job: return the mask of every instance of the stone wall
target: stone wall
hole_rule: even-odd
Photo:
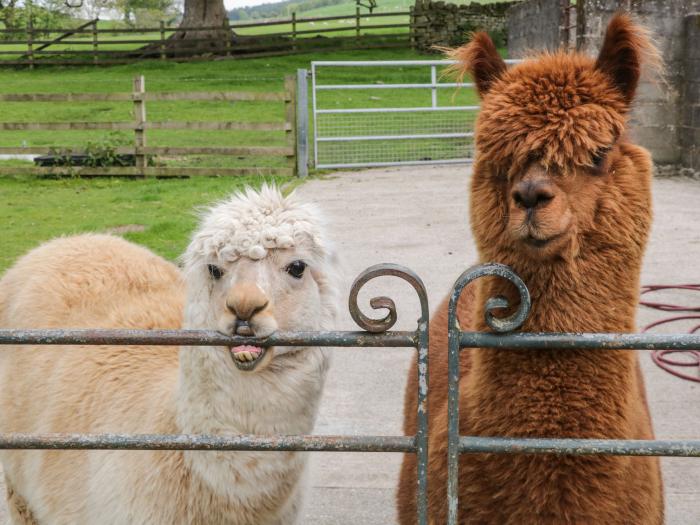
[[[684,170],[689,170],[695,175],[700,174],[700,13],[695,13],[685,17],[685,52],[683,81],[680,130],[679,130],[681,150],[681,165]]]
[[[504,46],[507,32],[506,23],[506,10],[516,2],[502,2],[486,4],[471,3],[467,5],[457,5],[439,1],[434,2],[430,0],[416,0],[411,21],[412,40],[415,48],[422,51],[435,52],[434,46],[455,46],[463,44],[467,39],[469,33],[476,30],[485,30],[490,34],[498,46]]]
[[[625,8],[650,30],[663,60],[664,74],[662,79],[647,71],[640,84],[630,121],[631,137],[650,150],[660,172],[674,173],[686,167],[685,162],[688,158],[684,151],[693,142],[692,135],[700,123],[689,121],[686,115],[687,108],[698,105],[697,82],[700,82],[700,70],[691,55],[696,56],[700,41],[698,31],[688,31],[690,23],[686,20],[689,14],[700,12],[700,0],[629,0],[621,2],[614,0],[579,0],[580,33],[577,37],[578,48],[591,54],[596,54],[601,44],[607,22],[619,8]]]
[[[566,0],[530,0],[512,5],[507,11],[508,47],[508,54],[510,58],[520,58],[527,55],[533,50],[555,50],[568,43],[569,26],[575,25],[575,18],[569,22],[569,14],[575,14],[575,10],[569,9],[570,2]]]
[[[662,78],[647,72],[640,83],[634,107],[630,117],[630,129],[632,138],[651,152],[660,173],[676,173],[691,170],[700,175],[700,154],[698,146],[700,123],[700,28],[697,13],[700,13],[700,0],[577,0],[576,19],[570,9],[568,22],[565,15],[567,3],[556,0],[528,0],[508,10],[509,54],[514,57],[523,56],[532,50],[557,48],[574,41],[579,49],[595,56],[599,50],[607,23],[614,13],[622,9],[629,12],[649,29],[663,59],[665,73]]]

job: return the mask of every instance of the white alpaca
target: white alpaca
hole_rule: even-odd
[[[258,193],[250,190],[209,209],[183,257],[184,272],[146,250],[113,236],[83,235],[50,241],[24,256],[0,281],[0,328],[170,328],[215,329],[228,334],[266,336],[276,330],[328,330],[335,315],[337,285],[333,262],[317,210],[293,196],[286,197],[266,186]],[[193,347],[39,347],[0,347],[0,432],[88,432],[250,434],[306,434],[312,430],[327,368],[327,358],[321,348]],[[300,506],[305,454],[288,452],[140,451],[32,451],[2,451],[10,509],[15,523],[82,524],[290,524],[296,521]]]

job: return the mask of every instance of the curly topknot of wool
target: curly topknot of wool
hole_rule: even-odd
[[[294,195],[284,197],[277,188],[264,185],[259,192],[249,189],[242,193],[237,193],[208,210],[199,229],[194,235],[192,243],[200,253],[206,254],[227,262],[234,262],[242,257],[257,260],[265,258],[269,250],[292,248],[306,242],[317,249],[324,246],[321,230],[321,220],[315,207],[298,201]]]

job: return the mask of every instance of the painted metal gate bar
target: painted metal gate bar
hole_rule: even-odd
[[[366,269],[354,282],[349,297],[350,314],[363,331],[278,332],[266,338],[227,336],[215,331],[185,330],[0,330],[0,345],[40,344],[45,345],[134,345],[139,344],[236,346],[244,343],[264,346],[400,347],[417,349],[418,382],[417,431],[415,436],[297,436],[113,434],[33,434],[12,433],[0,434],[0,449],[102,449],[155,450],[237,450],[416,453],[417,457],[417,520],[420,525],[428,524],[427,489],[428,441],[428,305],[426,290],[418,276],[403,266],[383,264]],[[461,453],[608,455],[700,457],[700,440],[662,440],[546,439],[467,436],[459,436],[459,356],[461,348],[576,349],[604,350],[670,348],[680,350],[700,350],[700,335],[628,334],[515,333],[527,317],[530,309],[530,295],[523,281],[507,266],[491,263],[469,268],[457,281],[449,298],[448,323],[448,524],[456,525],[458,513],[458,460]],[[493,333],[461,332],[456,319],[456,305],[462,290],[471,282],[487,275],[506,279],[515,285],[520,295],[520,305],[509,318],[496,318],[492,311],[509,306],[503,297],[490,298],[486,303],[485,319]],[[397,277],[411,284],[419,297],[421,314],[415,331],[389,331],[397,320],[395,303],[389,297],[376,297],[370,300],[371,307],[389,312],[381,319],[366,317],[358,307],[358,293],[369,280],[383,276]]]
[[[455,64],[455,60],[406,60],[402,61],[314,61],[311,65],[314,166],[319,169],[431,164],[462,163],[471,161],[473,148],[473,125],[479,105],[439,105],[439,90],[463,88],[471,89],[475,85],[471,83],[440,82],[439,69]],[[359,91],[377,90],[378,96],[369,99],[379,99],[383,91],[427,90],[430,94],[430,105],[410,107],[339,107],[339,101],[335,107],[328,107],[319,100],[322,92],[353,93]],[[321,83],[319,71],[330,68],[369,68],[389,69],[426,68],[426,82],[384,83],[379,76],[375,83],[351,82],[331,84]],[[520,60],[506,60],[507,63],[516,63]]]
[[[265,338],[229,336],[216,331],[198,330],[137,330],[59,329],[27,330],[0,329],[0,345],[139,345],[236,346],[246,344],[266,347],[275,346],[388,347],[416,348],[417,352],[418,383],[417,430],[415,436],[330,436],[322,435],[300,436],[213,435],[107,434],[66,434],[60,433],[40,434],[10,433],[0,434],[0,449],[123,450],[223,450],[358,452],[380,452],[413,453],[417,455],[417,523],[427,525],[427,463],[428,457],[427,416],[428,374],[428,337],[429,311],[427,293],[421,279],[409,269],[395,264],[380,264],[368,268],[355,279],[350,291],[348,303],[350,314],[362,331],[277,332]],[[371,280],[385,276],[397,277],[411,285],[418,295],[421,313],[415,331],[390,331],[397,319],[395,303],[389,297],[375,297],[370,300],[371,307],[389,312],[381,319],[370,318],[361,312],[358,303],[358,295],[363,286]]]
[[[448,525],[458,524],[459,482],[459,457],[460,453],[543,454],[700,457],[700,440],[630,440],[521,438],[466,436],[459,435],[459,387],[460,351],[465,348],[547,349],[569,349],[608,350],[637,349],[648,350],[659,349],[700,350],[700,335],[686,334],[638,334],[514,333],[527,318],[531,305],[530,293],[522,280],[510,267],[497,263],[487,263],[467,269],[456,281],[449,299],[448,312]],[[484,315],[486,323],[495,333],[461,332],[457,318],[457,303],[462,292],[469,283],[488,275],[506,279],[515,286],[519,294],[520,302],[515,312],[505,318],[496,318],[492,311],[510,306],[504,297],[492,297],[486,301]]]

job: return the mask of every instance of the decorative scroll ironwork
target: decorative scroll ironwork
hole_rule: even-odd
[[[505,319],[494,316],[493,310],[504,309],[510,306],[507,299],[502,296],[488,298],[485,304],[484,315],[486,324],[494,331],[500,333],[510,332],[519,328],[528,316],[531,305],[530,294],[524,282],[510,267],[499,263],[486,263],[469,268],[457,280],[453,288],[450,303],[450,314],[456,322],[456,310],[457,302],[464,288],[473,281],[482,277],[492,276],[504,278],[512,283],[516,288],[520,297],[520,302],[516,311]],[[454,326],[451,322],[449,326]]]
[[[374,310],[385,309],[389,311],[383,319],[373,319],[363,314],[358,304],[358,295],[363,286],[371,280],[379,277],[390,276],[397,277],[409,283],[416,291],[419,298],[421,310],[421,319],[428,319],[428,306],[427,293],[421,279],[411,270],[400,265],[384,263],[372,266],[363,271],[354,281],[350,290],[348,303],[351,316],[358,326],[371,333],[379,333],[387,331],[395,324],[397,317],[395,302],[389,297],[381,296],[370,299],[370,305]]]
[[[650,441],[629,440],[555,439],[488,437],[459,436],[459,360],[461,348],[510,348],[538,350],[543,349],[583,349],[598,350],[670,348],[691,351],[700,347],[700,336],[690,335],[536,333],[513,333],[526,321],[531,305],[529,292],[523,281],[510,267],[495,263],[488,263],[473,267],[464,272],[455,283],[450,298],[448,311],[448,525],[456,525],[458,517],[458,461],[460,453],[506,453],[596,455],[632,455],[700,457],[700,440]],[[487,298],[484,309],[485,323],[496,333],[467,332],[461,331],[457,317],[457,303],[464,288],[476,279],[487,276],[503,278],[511,282],[518,290],[520,301],[515,312],[504,318],[494,316],[494,310],[512,307],[504,297]]]
[[[360,274],[352,285],[349,297],[349,308],[352,318],[364,331],[277,332],[266,338],[228,336],[215,331],[197,330],[108,330],[86,329],[16,330],[0,329],[0,345],[139,345],[234,346],[244,344],[271,346],[398,347],[417,348],[418,382],[417,430],[416,436],[274,436],[75,434],[0,434],[0,449],[127,449],[150,450],[260,450],[390,452],[416,453],[417,457],[418,524],[427,525],[428,395],[428,331],[429,315],[427,294],[421,279],[409,269],[394,264],[381,264],[369,268]],[[544,439],[459,436],[459,353],[462,348],[577,349],[595,350],[672,348],[681,351],[700,351],[700,335],[526,333],[515,332],[526,320],[531,305],[529,292],[521,279],[508,266],[491,263],[469,268],[457,281],[450,296],[448,310],[448,523],[455,524],[457,517],[457,470],[459,453],[609,454],[700,457],[700,440],[651,441],[574,439]],[[503,318],[495,316],[495,310],[512,307],[504,297],[489,298],[485,306],[485,321],[494,333],[461,332],[456,315],[458,300],[464,288],[476,279],[487,276],[503,278],[511,282],[518,291],[520,302],[512,314]],[[415,331],[390,331],[397,319],[396,305],[392,299],[383,296],[370,299],[369,304],[375,310],[386,309],[388,313],[381,319],[370,318],[359,311],[358,296],[361,288],[372,279],[386,276],[397,277],[409,283],[419,296],[421,314]]]
[[[141,345],[232,346],[247,344],[259,346],[410,347],[417,348],[418,382],[417,432],[415,436],[285,436],[205,435],[47,434],[0,434],[0,449],[118,449],[141,450],[246,450],[402,452],[417,454],[417,520],[420,525],[427,525],[427,471],[428,449],[427,433],[428,357],[428,333],[429,313],[427,292],[420,278],[409,269],[396,264],[381,264],[370,267],[359,275],[352,285],[349,300],[350,314],[363,331],[276,332],[265,338],[226,335],[216,331],[200,330],[106,330],[96,329],[0,330],[0,345],[64,345],[68,344],[89,345]],[[418,295],[421,314],[415,331],[388,331],[398,320],[394,300],[384,296],[372,298],[369,304],[375,309],[388,309],[388,314],[382,319],[373,319],[363,315],[357,303],[359,291],[369,280],[386,276],[397,277],[409,283]]]
[[[457,306],[459,298],[465,287],[476,279],[488,276],[496,276],[506,279],[515,285],[520,296],[520,303],[516,311],[506,318],[498,318],[494,316],[494,310],[506,308],[510,306],[506,298],[501,296],[490,298],[486,301],[484,314],[486,324],[496,332],[501,333],[513,331],[520,327],[528,315],[531,305],[529,292],[521,278],[508,266],[497,263],[488,263],[469,268],[457,279],[450,296],[448,310],[448,523],[456,525],[457,517],[459,439],[459,377],[460,329],[457,317]]]
[[[419,524],[427,524],[427,476],[428,454],[428,381],[429,309],[427,294],[423,281],[412,271],[396,264],[379,264],[366,269],[353,282],[349,296],[349,310],[353,319],[361,328],[374,333],[388,331],[395,323],[397,319],[396,307],[393,300],[385,296],[372,298],[369,305],[374,309],[386,309],[389,313],[382,319],[372,319],[362,313],[358,304],[358,295],[361,288],[372,279],[385,276],[399,277],[410,284],[416,292],[419,298],[421,314],[415,334],[415,346],[417,350],[418,389],[417,398],[417,427],[415,441],[417,460],[417,507]]]

